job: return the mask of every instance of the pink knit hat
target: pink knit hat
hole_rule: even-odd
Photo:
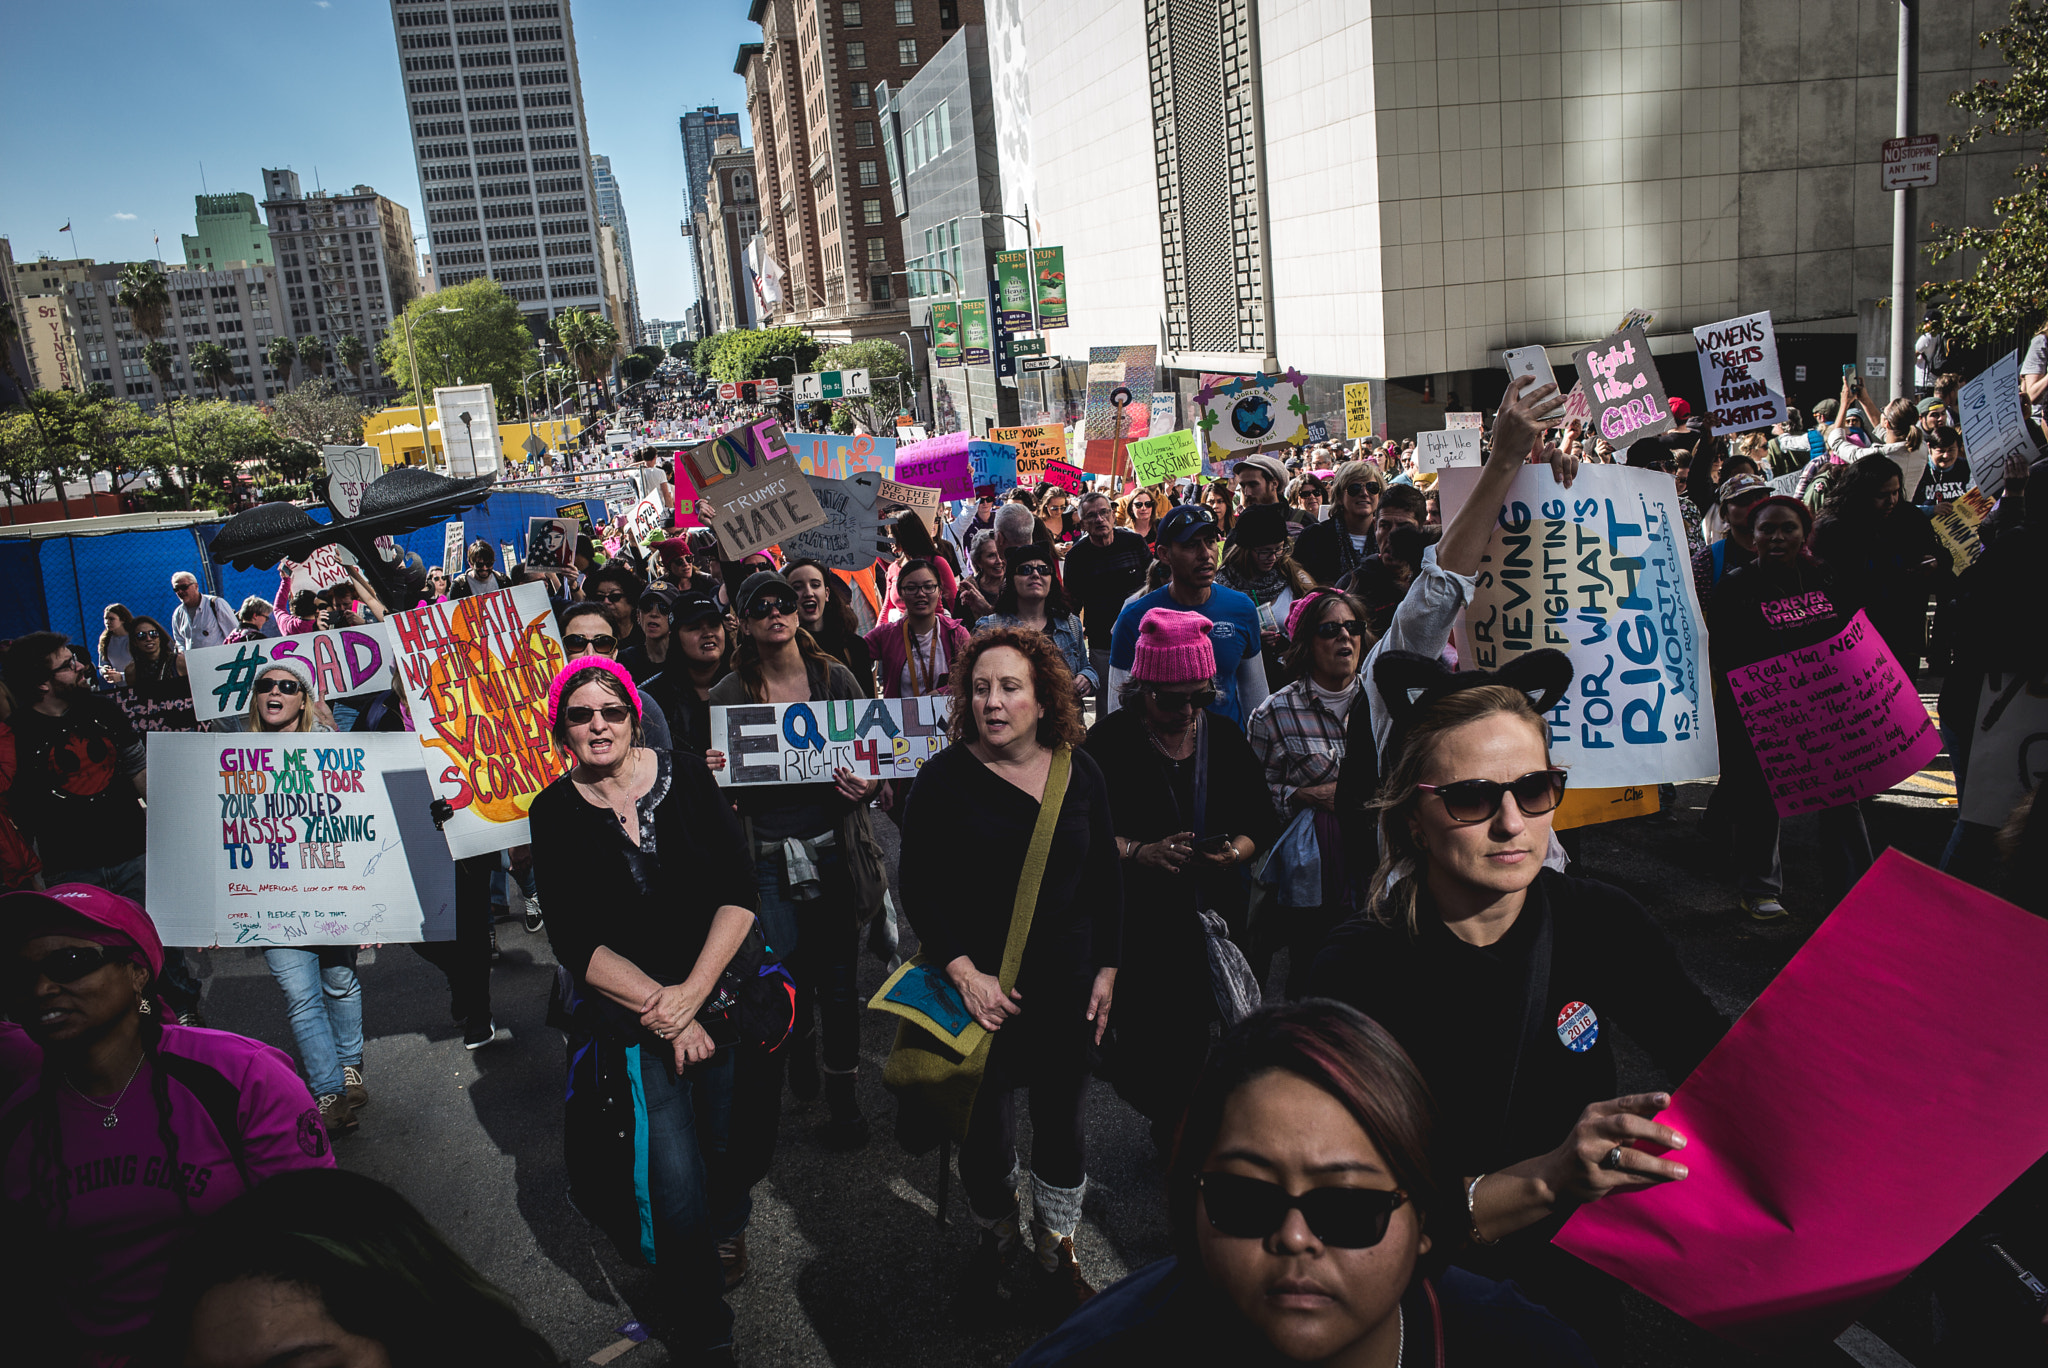
[[[593,655],[573,658],[564,665],[551,684],[548,701],[548,715],[551,729],[557,722],[562,694],[569,680],[583,671],[594,668],[608,672],[621,683],[637,717],[645,717],[640,695],[628,671],[616,661],[606,657]]]
[[[1212,621],[1198,613],[1154,607],[1142,619],[1129,678],[1135,681],[1162,684],[1213,682],[1217,668],[1211,640]]]

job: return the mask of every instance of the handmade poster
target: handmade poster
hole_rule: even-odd
[[[886,545],[886,525],[877,508],[878,492],[886,478],[874,472],[862,472],[846,480],[835,480],[806,475],[827,521],[783,542],[784,559],[811,558],[832,569],[854,571],[870,567]]]
[[[1361,381],[1343,385],[1347,441],[1373,437],[1372,413],[1369,381]]]
[[[969,449],[972,439],[967,433],[948,433],[922,442],[899,445],[893,478],[902,483],[937,488],[942,499],[974,499],[972,457]]]
[[[803,703],[714,706],[711,710],[712,746],[727,755],[727,766],[713,774],[721,786],[785,783],[831,783],[837,769],[848,769],[861,779],[913,778],[924,762],[946,745],[950,698],[940,695],[897,699],[856,699]]]
[[[617,531],[622,538],[636,546],[645,547],[666,539],[670,534],[671,524],[681,525],[682,506],[678,505],[673,515],[659,492],[643,496],[626,510],[618,521]]]
[[[1019,455],[1016,446],[998,441],[972,440],[969,444],[971,479],[976,490],[992,488],[1002,490],[1016,487],[1019,481]]]
[[[1196,474],[1200,471],[1201,459],[1194,431],[1177,429],[1128,445],[1125,450],[1131,461],[1134,479],[1139,486],[1150,486]]]
[[[1149,436],[1150,403],[1156,377],[1156,345],[1099,346],[1090,349],[1082,429],[1085,433],[1084,468],[1109,473],[1119,442],[1127,443]]]
[[[1301,394],[1303,374],[1291,368],[1283,373],[1215,378],[1198,389],[1193,402],[1198,412],[1194,425],[1203,435],[1209,459],[1220,462],[1236,455],[1284,445],[1302,445],[1306,440],[1305,427],[1308,407]]]
[[[1988,671],[1980,690],[1967,776],[1961,791],[1959,813],[1963,820],[1993,827],[2002,827],[2023,797],[2036,791],[2048,769],[2048,677],[2026,679],[2007,672]]]
[[[389,688],[393,656],[389,626],[382,622],[195,649],[185,654],[194,714],[199,722],[247,715],[252,685],[270,662],[290,658],[305,661],[323,698],[336,699]]]
[[[1580,379],[1567,394],[1562,416],[1565,422],[1576,421],[1587,424],[1591,420],[1590,407],[1586,393],[1584,380]]]
[[[1569,492],[1561,487],[1546,465],[1519,469],[1499,509],[1466,614],[1460,654],[1475,668],[1496,669],[1519,653],[1544,647],[1566,651],[1575,668],[1573,686],[1548,717],[1554,763],[1570,767],[1573,788],[1641,787],[1713,776],[1719,769],[1704,629],[1674,482],[1662,472],[1611,465],[1582,465]],[[1445,520],[1453,518],[1480,478],[1478,470],[1452,469],[1440,475]]]
[[[1710,430],[1718,434],[1771,426],[1786,419],[1786,400],[1771,315],[1765,311],[1693,329]]]
[[[573,568],[577,541],[582,526],[575,519],[566,517],[532,517],[528,519],[526,566],[538,570],[561,570]]]
[[[1483,414],[1476,412],[1462,411],[1464,412],[1445,412],[1445,428],[1449,430],[1483,430],[1484,426]]]
[[[447,843],[432,826],[429,790],[415,739],[403,733],[297,733],[231,734],[158,732],[147,736],[149,768],[160,792],[177,798],[148,805],[149,865],[147,895],[151,916],[167,945],[307,947],[450,939],[454,931],[453,866]]]
[[[1059,460],[1047,461],[1042,474],[1042,483],[1065,490],[1070,493],[1079,493],[1083,487],[1083,472],[1080,468]]]
[[[1601,342],[1574,352],[1574,360],[1586,391],[1592,430],[1612,443],[1618,455],[1632,442],[1661,433],[1675,426],[1646,336],[1639,325],[1625,327]]]
[[[290,593],[294,596],[305,590],[319,592],[348,582],[347,567],[352,561],[345,558],[344,551],[339,545],[331,543],[316,549],[303,561],[295,563],[291,574]]]
[[[990,363],[992,342],[987,300],[969,299],[959,303],[961,358],[963,365],[985,365]]]
[[[898,441],[893,437],[878,437],[863,433],[848,435],[785,432],[785,437],[807,474],[839,480],[847,479],[864,471],[889,473],[893,467]]]
[[[544,582],[535,582],[393,614],[390,620],[405,694],[434,795],[449,800],[456,814],[446,827],[448,847],[457,859],[528,843],[527,812],[538,793],[569,767],[552,742],[547,716],[547,690],[566,659]]]
[[[1652,815],[1661,809],[1658,787],[1652,785],[1596,789],[1579,789],[1568,787],[1553,816],[1553,830],[1567,830],[1639,816]]]
[[[801,468],[784,440],[781,425],[771,417],[724,430],[719,436],[681,452],[677,470],[688,474],[698,498],[712,504],[711,524],[724,558],[734,561],[826,521]]]
[[[958,304],[953,302],[934,302],[929,307],[929,326],[932,365],[942,367],[959,366],[961,361],[960,312]]]
[[[1976,485],[1983,493],[1995,499],[2001,494],[2004,482],[2004,462],[2009,455],[2018,454],[2031,460],[2037,451],[2026,421],[2018,391],[2018,352],[2014,350],[1962,386],[1958,394],[1954,420],[1960,432]]]
[[[324,445],[321,450],[328,474],[327,503],[339,520],[351,520],[359,515],[362,496],[368,485],[385,472],[382,457],[376,446]]]
[[[1457,467],[1479,467],[1484,464],[1483,435],[1479,430],[1466,428],[1439,430],[1421,430],[1416,433],[1416,456],[1418,473],[1426,473]]]
[[[588,533],[593,525],[587,502],[580,500],[558,504],[556,516],[574,520],[578,525],[578,533]]]
[[[1150,435],[1156,436],[1178,428],[1178,396],[1170,390],[1154,392],[1151,399],[1148,430]]]
[[[2048,1078],[2038,1043],[2048,1031],[2048,923],[1892,850],[1884,854],[1678,1089],[1658,1120],[1685,1136],[1686,1179],[1580,1206],[1554,1242],[1712,1332],[1767,1353],[1826,1344],[1951,1237],[2048,1149]],[[1947,1154],[1967,1161],[1931,1164],[1929,1156]]]
[[[450,521],[445,524],[443,566],[444,571],[451,579],[464,572],[466,551],[465,528],[463,521]]]
[[[1830,640],[1727,672],[1729,684],[1781,817],[1841,806],[1886,791],[1927,764],[1941,749],[1940,737],[1912,682],[1861,610],[1846,628]]]
[[[914,508],[924,514],[927,522],[935,524],[939,507],[942,501],[940,490],[934,487],[908,485],[884,478],[879,481],[876,497],[877,507],[887,513],[906,508]]]
[[[1992,501],[1978,489],[1972,488],[1957,499],[1943,506],[1929,521],[1938,538],[1951,555],[1953,572],[1959,574],[1982,555],[1984,549],[1979,530],[1983,520],[1993,509]]]
[[[989,435],[991,440],[1012,445],[1017,449],[1017,470],[1016,483],[1026,486],[1040,484],[1047,461],[1064,461],[1067,450],[1065,429],[1060,423],[992,429]]]

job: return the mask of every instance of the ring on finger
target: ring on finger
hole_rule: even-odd
[[[1624,1147],[1616,1144],[1600,1161],[1600,1167],[1609,1170],[1618,1171],[1623,1169],[1622,1158]]]

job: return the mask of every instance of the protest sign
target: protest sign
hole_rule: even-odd
[[[872,566],[880,553],[887,529],[877,508],[878,489],[888,481],[876,472],[862,472],[846,480],[835,480],[806,475],[827,521],[784,541],[782,548],[786,559],[811,558],[832,569],[854,571]],[[937,491],[932,491],[935,508]]]
[[[1709,777],[1719,771],[1705,638],[1675,484],[1662,472],[1621,466],[1583,465],[1568,492],[1544,465],[1519,469],[1496,515],[1468,611],[1461,651],[1472,666],[1494,670],[1523,651],[1549,647],[1567,652],[1575,668],[1572,688],[1547,717],[1554,763],[1570,767],[1573,788],[1637,787]],[[1445,520],[1452,519],[1479,479],[1479,471],[1455,468],[1440,475]]]
[[[1130,442],[1149,436],[1150,400],[1156,377],[1156,345],[1100,346],[1090,348],[1082,425],[1087,443],[1083,467],[1107,472],[1118,442]]]
[[[1483,414],[1477,412],[1445,412],[1445,428],[1449,430],[1484,430]]]
[[[1472,427],[1440,430],[1423,430],[1416,433],[1416,455],[1418,471],[1423,473],[1456,467],[1478,467],[1483,465],[1482,433]]]
[[[432,397],[439,425],[440,443],[451,476],[470,477],[499,471],[501,447],[494,391],[489,383],[435,388]]]
[[[1957,499],[1943,506],[1930,520],[1935,534],[1952,556],[1952,571],[1959,574],[1982,555],[1983,545],[1979,531],[1982,521],[1993,509],[1992,501],[1979,490],[1972,488]]]
[[[1151,399],[1148,430],[1149,434],[1155,436],[1172,431],[1178,427],[1178,397],[1173,391],[1155,391]]]
[[[1056,423],[1039,425],[991,429],[990,440],[1013,445],[1017,451],[1017,483],[1026,486],[1041,483],[1047,461],[1064,461],[1067,452],[1065,428]]]
[[[560,570],[573,568],[577,539],[582,526],[575,519],[566,517],[532,517],[528,519],[526,566],[538,570]]]
[[[2036,791],[2048,769],[2048,677],[2029,678],[2002,671],[1988,671],[1980,688],[1969,754],[1970,762],[1960,796],[1961,819],[1989,827],[2002,827],[2023,797]]]
[[[1201,459],[1194,431],[1178,429],[1131,444],[1126,447],[1137,485],[1150,486],[1196,474],[1200,470]]]
[[[941,499],[939,489],[901,484],[883,477],[879,482],[876,497],[876,509],[884,519],[891,519],[903,509],[915,509],[936,535],[938,529]]]
[[[1639,816],[1652,815],[1660,810],[1660,796],[1656,786],[1629,786],[1613,788],[1591,789],[1569,788],[1556,809],[1552,821],[1553,830],[1562,831]]]
[[[1580,379],[1567,395],[1562,415],[1564,420],[1568,422],[1574,420],[1584,423],[1590,422],[1590,408],[1583,379]]]
[[[384,472],[382,457],[375,446],[343,445],[324,445],[321,450],[328,475],[326,501],[339,520],[351,520],[359,515],[363,491]]]
[[[893,467],[897,446],[896,437],[877,437],[863,432],[851,435],[785,432],[785,438],[808,474],[844,481],[864,471],[889,473]]]
[[[1079,493],[1083,486],[1083,470],[1063,461],[1053,460],[1047,462],[1042,473],[1042,482],[1047,485],[1065,490],[1071,493]]]
[[[511,541],[500,541],[501,564],[508,570],[519,562],[520,558]]]
[[[966,433],[949,433],[923,442],[902,444],[898,447],[894,478],[900,483],[937,488],[944,499],[972,499],[974,495],[972,458],[969,447],[972,440]]]
[[[1344,385],[1343,390],[1345,408],[1346,438],[1351,441],[1373,436],[1373,424],[1369,382],[1361,381]]]
[[[781,425],[770,417],[732,428],[679,454],[678,470],[687,472],[699,499],[712,503],[711,524],[725,558],[734,561],[826,521],[799,464],[784,441]]]
[[[1234,455],[1285,444],[1300,445],[1304,442],[1307,405],[1299,392],[1304,381],[1301,372],[1291,368],[1283,373],[1215,378],[1198,389],[1194,401],[1198,414],[1194,424],[1205,440],[1209,459],[1220,461]]]
[[[1643,328],[1633,325],[1573,354],[1586,391],[1592,429],[1615,446],[1618,455],[1632,442],[1664,432],[1675,425]]]
[[[152,918],[168,946],[317,946],[450,939],[454,930],[453,864],[446,843],[431,823],[431,797],[417,744],[409,734],[286,733],[216,734],[158,732],[148,736],[148,765],[160,792],[177,798],[148,805],[149,866],[146,892]]]
[[[969,451],[972,483],[977,490],[987,488],[1010,489],[1019,483],[1019,456],[1016,446],[998,441],[973,440],[969,444]]]
[[[2048,1028],[2048,923],[1892,850],[1885,853],[1675,1092],[1658,1121],[1685,1136],[1688,1177],[1578,1207],[1554,1242],[1710,1331],[1759,1351],[1792,1350],[1804,1362],[1931,1255],[2048,1149],[2048,1098],[2039,1046]],[[1967,1162],[1929,1164],[1938,1154],[1967,1155]]]
[[[298,659],[311,669],[318,692],[328,700],[390,688],[389,672],[394,659],[388,624],[370,624],[194,649],[185,654],[195,716],[200,722],[247,715],[251,687],[264,668],[276,660]]]
[[[913,778],[924,762],[945,745],[950,698],[941,695],[898,699],[851,699],[804,703],[715,706],[711,709],[712,744],[729,758],[726,768],[713,773],[721,786],[785,783],[831,783],[836,769],[848,769],[861,779]]]
[[[1781,817],[1839,806],[1884,792],[1928,763],[1941,749],[1940,737],[1908,674],[1902,669],[1861,610],[1846,629],[1829,640],[1727,672],[1729,684]]]
[[[1786,403],[1773,325],[1769,310],[1693,329],[1710,429],[1717,434],[1770,426],[1785,420]]]
[[[2001,494],[2004,483],[2004,462],[2009,455],[2018,454],[2031,461],[2037,449],[2027,425],[2018,390],[2018,353],[2014,350],[1962,386],[1957,399],[1955,419],[1977,488],[1994,499]]]
[[[443,570],[451,579],[464,572],[466,551],[465,528],[463,521],[450,521],[445,524]]]
[[[348,582],[347,566],[350,562],[344,559],[343,549],[337,544],[331,543],[315,549],[305,560],[294,564],[291,575],[290,592],[293,596],[307,590],[318,592]]]
[[[655,492],[644,496],[624,511],[618,521],[618,530],[622,538],[637,546],[644,547],[665,539],[670,535],[671,513],[661,492]],[[681,514],[680,504],[675,513]]]
[[[434,795],[447,799],[457,811],[446,827],[448,846],[457,859],[528,843],[527,812],[538,793],[568,768],[567,759],[554,748],[547,717],[547,690],[566,659],[544,583],[535,582],[393,614],[390,620],[406,697]]]
[[[574,520],[578,526],[579,533],[588,533],[593,526],[588,505],[585,501],[580,500],[558,504],[556,516]]]

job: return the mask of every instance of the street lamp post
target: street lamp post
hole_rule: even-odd
[[[964,360],[964,340],[963,336],[962,368],[963,372],[963,395],[966,411],[966,430],[971,439],[975,436],[972,405],[971,380],[965,373],[967,369]],[[919,269],[944,275],[948,280],[956,313],[962,298],[959,279],[943,267],[926,266]],[[937,419],[936,392],[936,365],[934,361],[928,364],[927,370],[931,386],[932,423],[936,427]],[[906,269],[890,273],[909,277],[912,273]]]
[[[423,463],[430,471],[433,467],[430,437],[424,406],[423,385],[413,341],[410,315],[403,312],[399,316],[403,323],[421,430],[423,455]],[[459,313],[463,309],[443,305],[436,308],[435,312],[444,314]],[[446,463],[446,452],[444,447],[444,467]]]
[[[1038,299],[1034,234],[1029,215],[1028,203],[1023,206],[1024,213],[1022,217],[1006,214],[998,215],[1003,219],[1021,224],[1025,228],[1027,240],[1027,276],[1032,317],[1032,333],[1042,339],[1042,330]],[[1049,409],[1048,382],[1045,373],[1042,369],[1039,373],[1041,393],[1041,414]]]

